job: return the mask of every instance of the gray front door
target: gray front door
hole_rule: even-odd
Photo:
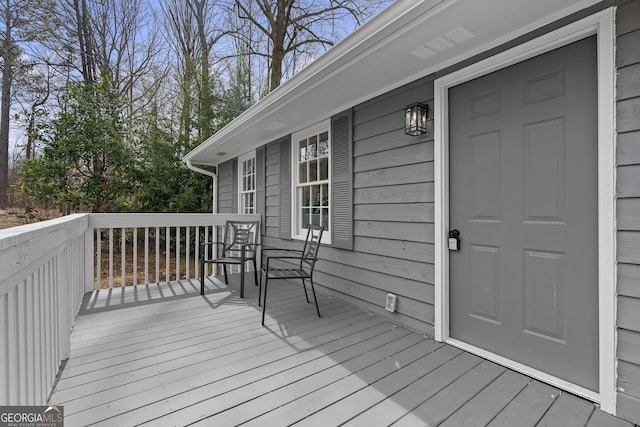
[[[450,299],[449,316],[451,337],[592,390],[598,390],[597,130],[597,100],[596,39],[591,37],[452,88],[449,93],[450,117],[450,228],[460,230],[461,251],[450,251]]]

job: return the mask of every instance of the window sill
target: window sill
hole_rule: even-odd
[[[330,234],[326,232],[323,236],[322,240],[319,242],[323,245],[325,245],[330,246],[331,244]],[[291,236],[292,240],[296,240],[304,242],[306,239],[306,233],[303,235],[293,235]]]

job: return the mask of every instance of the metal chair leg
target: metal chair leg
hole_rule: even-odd
[[[205,279],[205,264],[203,260],[201,263],[201,272],[200,270],[201,276],[201,295],[204,295]]]
[[[262,271],[261,269],[260,276],[258,286],[259,286],[258,303],[259,308],[262,304],[261,300],[262,294],[262,278],[263,276]]]
[[[318,302],[314,287],[313,281],[312,277],[310,280],[311,284],[311,288],[313,293],[315,303],[318,316],[319,317],[321,317],[318,305]]]
[[[225,284],[229,285],[228,284],[228,277],[226,264],[223,264],[223,269],[225,281]]]
[[[264,295],[262,307],[262,326],[264,326],[265,317],[266,309],[267,288],[268,282],[268,274],[265,278]]]
[[[245,268],[245,264],[244,261],[241,265],[241,277],[240,296],[242,298],[244,298],[244,290]]]
[[[303,286],[304,292],[305,292],[305,296],[307,303],[310,303],[308,296],[307,290],[306,287],[305,279],[303,278],[301,278]]]
[[[255,258],[253,259],[254,275],[254,280],[255,286],[258,286],[258,279],[257,266]]]

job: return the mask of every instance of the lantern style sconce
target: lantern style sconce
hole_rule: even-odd
[[[428,106],[420,103],[416,103],[405,108],[405,134],[413,136],[418,136],[427,133],[427,124]]]

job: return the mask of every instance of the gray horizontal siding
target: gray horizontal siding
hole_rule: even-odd
[[[368,265],[367,269],[384,271],[388,276],[378,292],[372,290],[376,285],[360,279],[362,290],[357,302],[364,307],[382,309],[387,291],[399,296],[396,317],[401,317],[404,324],[411,323],[429,334],[433,333],[434,312],[433,299],[434,290],[433,165],[433,132],[421,137],[411,137],[404,134],[404,106],[417,101],[431,101],[433,94],[432,80],[423,79],[360,105],[354,108],[354,220],[355,250],[353,256],[376,263]],[[407,286],[407,278],[412,286]]]
[[[233,161],[229,161],[219,165],[218,170],[218,192],[217,196],[218,204],[218,213],[235,213],[233,210]]]
[[[423,79],[353,108],[354,198],[354,247],[352,251],[336,249],[326,246],[320,249],[316,280],[325,292],[355,304],[371,312],[384,316],[413,329],[432,335],[434,318],[434,242],[433,136],[432,132],[422,137],[411,137],[404,134],[402,109],[411,102],[431,100],[433,95],[432,81]],[[266,152],[266,229],[265,244],[286,247],[300,246],[300,242],[290,242],[279,239],[278,221],[279,171],[279,147],[275,144],[268,144]],[[384,310],[385,297],[389,291],[398,295],[397,312],[392,314]],[[414,99],[418,92],[420,99]]]
[[[629,165],[640,164],[640,131],[633,132],[629,132],[620,134],[617,137],[617,163],[619,166],[624,165]]]
[[[617,101],[616,105],[617,155],[617,180],[616,184],[617,204],[617,265],[618,280],[617,284],[618,306],[617,318],[618,336],[617,354],[618,362],[618,378],[617,415],[640,425],[640,48],[640,1],[633,1],[619,6],[617,10],[616,29]]]

